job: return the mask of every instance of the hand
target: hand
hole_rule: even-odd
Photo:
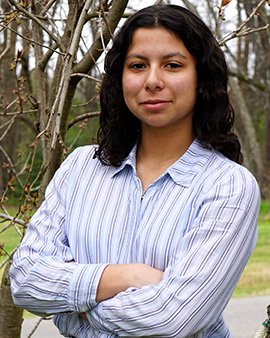
[[[133,263],[135,264],[127,264],[126,271],[126,276],[127,280],[129,278],[128,282],[130,287],[136,287],[140,288],[144,286],[152,284],[156,285],[157,284],[161,281],[163,273],[163,271],[159,270],[147,265],[143,264]]]
[[[80,316],[85,319],[88,320],[88,319],[85,312],[83,313],[79,313]]]

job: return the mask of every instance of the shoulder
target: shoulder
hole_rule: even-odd
[[[228,196],[239,195],[243,195],[243,199],[250,199],[250,197],[260,200],[260,193],[258,184],[255,178],[251,172],[245,167],[232,161],[223,155],[216,151],[212,149],[209,159],[205,168],[204,186],[203,190],[206,193],[212,190],[222,192]]]
[[[78,168],[83,167],[86,162],[88,163],[95,162],[99,162],[98,160],[94,158],[95,152],[97,146],[95,145],[88,145],[86,146],[82,146],[77,148],[70,153],[62,163],[60,168],[62,169],[65,168],[70,170],[77,167]]]
[[[253,181],[256,185],[256,180],[250,171],[246,167],[235,162],[226,157],[222,154],[214,149],[210,146],[204,146],[196,139],[188,150],[186,154],[185,161],[189,163],[190,168],[192,165],[192,170],[197,170],[201,179],[205,179],[209,182],[217,183],[225,181],[233,177],[237,180],[242,181]]]
[[[53,180],[60,181],[64,180],[69,179],[83,172],[86,168],[90,168],[94,164],[101,165],[98,159],[94,158],[96,146],[94,145],[88,145],[86,146],[78,147],[70,153],[62,163],[59,168],[56,172]]]
[[[237,178],[241,180],[243,179],[256,182],[256,180],[252,173],[243,165],[241,165],[229,159],[217,151],[216,150],[212,150],[212,154],[210,158],[209,157],[208,169],[211,173],[213,175],[218,179],[221,180],[226,179],[229,177],[233,177]]]
[[[93,158],[97,147],[96,145],[88,145],[84,146],[78,147],[69,154],[63,163],[67,161],[82,161],[88,158]]]

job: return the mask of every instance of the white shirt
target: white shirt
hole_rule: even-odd
[[[231,336],[222,316],[224,310],[256,243],[257,233],[257,222],[260,200],[258,185],[252,175],[243,167],[233,162],[214,150],[203,148],[196,139],[185,154],[149,186],[143,198],[141,183],[136,174],[136,146],[120,167],[104,166],[97,159],[93,159],[94,146],[87,146],[76,149],[63,163],[47,188],[45,200],[32,219],[24,239],[14,258],[14,262],[10,272],[13,297],[17,305],[40,315],[56,314],[54,321],[62,334],[68,337],[173,337],[222,338]],[[149,285],[139,289],[131,288],[99,304],[95,302],[97,287],[102,273],[107,264],[118,264],[122,263],[143,263],[164,271],[162,281],[157,285]],[[79,312],[87,312],[88,321],[79,316]],[[71,259],[76,262],[67,264]]]

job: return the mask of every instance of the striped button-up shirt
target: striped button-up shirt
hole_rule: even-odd
[[[204,149],[196,139],[183,156],[150,185],[144,195],[140,181],[136,173],[136,146],[120,167],[103,166],[98,159],[93,159],[95,146],[79,147],[65,160],[47,188],[45,200],[33,217],[23,241],[15,256],[10,272],[13,297],[17,305],[42,316],[54,314],[54,322],[62,334],[68,337],[179,337],[220,338],[232,337],[221,315],[254,248],[257,235],[257,221],[260,199],[257,183],[251,174],[243,167],[231,161],[212,149]],[[107,264],[142,263],[164,271],[161,282],[156,285],[148,285],[141,288],[130,288],[112,298],[99,303],[95,302],[97,287],[102,273]],[[88,321],[77,314],[85,311]]]

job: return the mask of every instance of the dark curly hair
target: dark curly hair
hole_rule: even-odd
[[[100,102],[101,106],[100,125],[98,133],[98,140],[99,146],[96,151],[95,156],[105,165],[119,166],[128,155],[130,151],[137,141],[141,130],[140,120],[135,117],[128,109],[123,98],[122,83],[123,66],[128,49],[131,44],[134,31],[140,27],[147,28],[162,27],[174,33],[176,37],[180,38],[189,52],[195,57],[198,77],[198,93],[193,116],[193,129],[195,135],[204,147],[212,147],[230,159],[238,163],[242,163],[243,159],[238,138],[232,131],[234,120],[234,111],[229,101],[227,89],[228,76],[226,63],[224,54],[208,27],[198,17],[188,10],[180,6],[174,5],[153,5],[139,11],[128,19],[115,37],[112,47],[107,54],[105,60],[105,73],[100,93]]]

